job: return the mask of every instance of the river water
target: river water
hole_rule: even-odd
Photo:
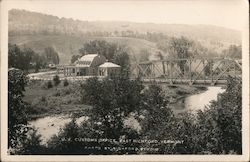
[[[192,95],[185,98],[183,98],[177,101],[177,103],[173,104],[172,103],[172,108],[174,112],[178,114],[179,113],[188,111],[192,111],[194,112],[197,110],[202,110],[206,107],[204,106],[208,106],[212,100],[217,100],[217,97],[219,93],[222,93],[226,90],[220,87],[207,87],[207,90],[201,93]]]
[[[41,118],[39,118],[35,120],[29,122],[29,125],[36,128],[38,132],[38,134],[42,134],[41,135],[42,144],[45,144],[53,135],[58,134],[58,133],[60,130],[62,128],[68,123],[72,120],[71,119],[69,116],[63,115],[58,115],[54,116],[49,116]],[[79,126],[80,123],[85,121],[89,119],[87,118],[89,117],[83,116],[76,120],[76,122]]]
[[[226,90],[219,87],[207,87],[209,88],[205,91],[201,93],[192,95],[182,99],[178,100],[178,102],[172,105],[173,112],[176,114],[187,111],[193,111],[201,109],[201,110],[205,108],[212,100],[216,100],[218,94],[223,92]],[[62,127],[63,128],[66,124],[70,122],[71,120],[69,116],[58,115],[56,116],[50,116],[37,119],[29,122],[30,126],[34,126],[38,131],[38,133],[42,135],[42,143],[45,144],[54,134],[58,134],[58,133]],[[130,125],[130,127],[136,127],[138,130],[139,124],[138,126],[139,123],[132,118],[130,118],[125,121],[125,125]],[[76,120],[77,124],[79,124],[84,121],[88,120],[88,117],[84,116],[82,117],[81,117]]]

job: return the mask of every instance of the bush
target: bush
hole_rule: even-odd
[[[56,97],[61,96],[61,95],[60,91],[57,91],[52,95]]]
[[[55,75],[53,79],[54,83],[55,87],[56,86],[60,84],[61,81],[60,80],[59,76],[57,75],[56,76]]]
[[[25,140],[22,144],[22,148],[21,149],[18,153],[18,154],[29,155],[43,154],[45,150],[45,145],[44,147],[41,143],[42,139],[41,141],[41,135],[37,133],[37,130],[33,128],[31,128],[27,134],[27,138]]]
[[[63,84],[65,87],[69,85],[68,81],[65,79],[63,83]]]
[[[47,83],[47,87],[48,89],[53,87],[53,85],[51,81],[48,81]]]
[[[42,96],[41,99],[42,102],[46,102],[46,97],[44,96]]]

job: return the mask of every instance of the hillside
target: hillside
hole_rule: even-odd
[[[193,39],[204,40],[218,41],[230,43],[241,44],[241,36],[239,31],[224,28],[210,25],[194,25],[172,24],[165,24],[143,23],[126,22],[118,21],[97,21],[93,22],[76,20],[63,18],[59,18],[55,16],[21,10],[14,9],[9,11],[9,32],[12,33],[18,33],[18,32],[34,34],[35,33],[50,33],[59,34],[57,33],[76,34],[90,32],[95,32],[96,34],[99,32],[104,32],[101,34],[112,34],[114,35],[121,32],[131,32],[140,34],[150,32],[161,32],[167,35],[172,36],[179,36],[181,35],[189,37]]]
[[[133,60],[135,56],[137,60],[140,58],[140,54],[141,50],[145,49],[150,52],[155,54],[158,50],[156,47],[155,43],[140,39],[133,38],[111,37],[80,37],[76,36],[58,35],[27,35],[25,36],[9,36],[9,42],[13,44],[16,44],[22,47],[25,46],[33,49],[37,52],[39,53],[43,53],[44,49],[45,48],[49,46],[53,46],[59,54],[61,64],[62,63],[69,63],[71,56],[75,54],[79,54],[77,50],[84,46],[83,45],[83,44],[92,40],[98,39],[99,40],[105,40],[112,43],[117,43],[124,46],[128,47],[129,53]]]
[[[53,46],[59,53],[61,63],[68,63],[68,62],[73,54],[78,54],[78,49],[86,42],[97,39],[116,43],[127,46],[130,50],[130,56],[139,58],[142,50],[146,50],[154,55],[159,50],[155,44],[163,39],[167,39],[171,37],[187,36],[186,37],[200,43],[207,48],[215,51],[218,53],[232,44],[241,44],[241,35],[239,31],[214,26],[204,25],[194,25],[172,24],[137,23],[132,22],[112,21],[95,21],[95,22],[75,20],[74,19],[60,18],[56,16],[22,10],[13,9],[9,11],[9,43],[17,44],[21,46],[26,46],[31,48],[37,52],[42,53],[44,49],[49,46]]]

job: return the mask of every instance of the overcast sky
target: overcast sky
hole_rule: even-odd
[[[247,6],[247,0],[182,0],[148,1],[130,1],[126,0],[120,1],[92,1],[82,0],[69,1],[63,0],[59,1],[53,0],[38,0],[22,1],[24,0],[15,1],[7,1],[8,5],[7,6],[8,9],[16,8],[39,12],[56,16],[82,20],[95,21],[100,20],[107,21],[117,20],[122,21],[145,22],[175,24],[203,24],[220,26],[240,30],[246,24],[248,20],[246,16],[244,16],[244,10],[246,15],[248,11]]]

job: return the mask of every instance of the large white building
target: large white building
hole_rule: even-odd
[[[63,67],[63,72],[65,76],[112,76],[119,75],[120,73],[120,66],[111,62],[106,62],[106,58],[102,55],[98,54],[87,54],[78,59],[73,65],[68,65]]]

